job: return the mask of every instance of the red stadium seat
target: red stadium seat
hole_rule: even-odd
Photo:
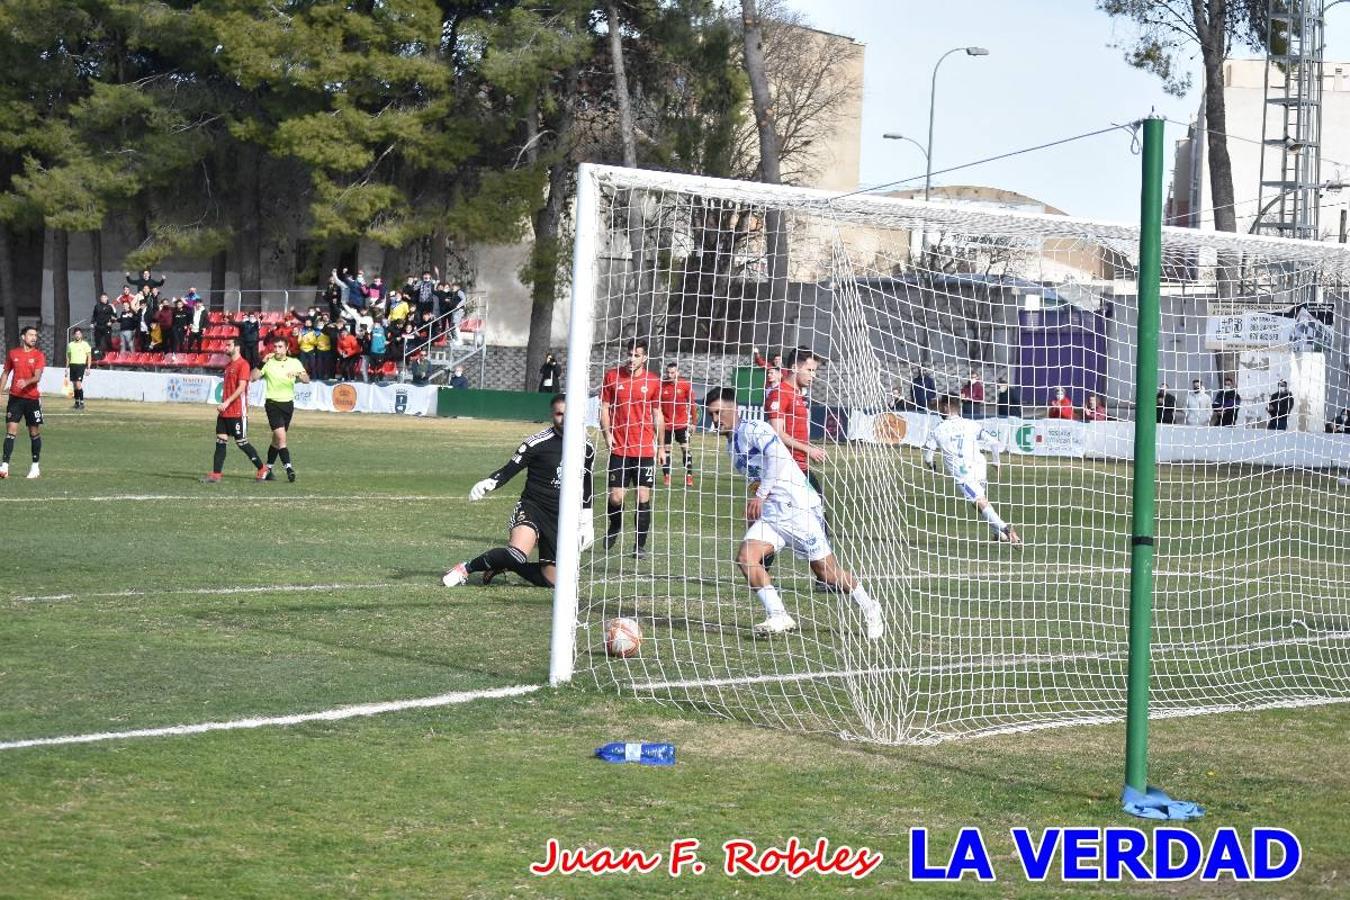
[[[208,322],[212,325],[222,324],[228,322],[228,316],[222,312],[208,312]]]
[[[392,378],[397,376],[398,372],[398,365],[392,361],[386,361],[380,369],[380,374],[386,378]]]
[[[223,369],[229,362],[229,358],[227,354],[219,353],[207,355],[207,360],[203,365],[208,368]]]
[[[481,330],[483,326],[483,319],[466,319],[461,322],[459,329],[462,332],[476,332]]]

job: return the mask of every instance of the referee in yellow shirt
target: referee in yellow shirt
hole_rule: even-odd
[[[85,340],[82,328],[75,328],[72,335],[73,339],[68,343],[66,353],[69,379],[73,387],[74,395],[74,409],[85,409],[83,385],[84,374],[91,358],[92,350],[91,345]]]
[[[293,482],[297,479],[287,444],[287,433],[294,411],[294,387],[296,382],[309,383],[311,379],[299,360],[288,355],[288,346],[286,338],[278,338],[273,343],[274,351],[264,362],[262,366],[252,372],[250,381],[264,380],[265,386],[264,395],[265,399],[264,408],[272,434],[267,456],[267,472],[263,480],[270,481],[275,480],[272,470],[276,460],[280,458],[285,469],[288,481]]]

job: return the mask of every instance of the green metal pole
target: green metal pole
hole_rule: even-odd
[[[1164,124],[1161,118],[1148,118],[1143,121],[1143,165],[1138,295],[1135,420],[1131,541],[1128,682],[1126,744],[1126,785],[1142,792],[1147,789],[1147,754],[1154,553],[1156,453],[1156,405],[1160,317],[1161,238],[1163,190],[1163,150]]]

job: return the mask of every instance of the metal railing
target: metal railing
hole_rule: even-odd
[[[223,312],[228,313],[233,312],[236,316],[251,312],[263,313],[270,312],[285,312],[292,309],[292,297],[299,299],[307,295],[315,297],[319,295],[319,288],[296,287],[287,289],[241,290],[226,291]]]
[[[486,344],[485,327],[489,304],[485,295],[481,291],[470,294],[462,311],[447,312],[431,320],[428,337],[418,342],[405,342],[401,372],[409,374],[411,357],[424,352],[429,360],[437,348],[435,342],[452,330],[454,315],[461,312],[460,321],[478,320],[480,326],[473,332],[468,351],[456,359],[455,349],[465,345],[448,340],[447,347],[449,359],[429,374],[429,379],[440,372],[472,359],[475,355],[479,355],[479,385],[484,382],[486,371]]]

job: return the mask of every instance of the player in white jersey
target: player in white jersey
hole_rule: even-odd
[[[943,419],[930,433],[924,445],[924,463],[936,469],[935,453],[940,450],[945,465],[962,496],[973,502],[999,541],[1021,548],[1023,542],[1015,529],[1001,518],[987,497],[987,471],[984,449],[992,451],[994,468],[1000,467],[1000,454],[1005,448],[995,434],[982,427],[979,422],[961,418],[959,398],[944,396],[938,400],[937,408]]]
[[[857,578],[842,568],[833,553],[825,530],[822,501],[769,423],[740,419],[733,388],[714,388],[706,397],[707,410],[716,429],[727,438],[734,469],[748,478],[756,490],[745,508],[748,527],[737,554],[736,562],[766,609],[766,619],[754,627],[755,636],[764,637],[795,631],[797,622],[789,615],[763,563],[766,557],[787,547],[809,562],[811,570],[819,580],[850,596],[863,615],[868,639],[878,640],[884,632],[880,605],[868,593]]]

